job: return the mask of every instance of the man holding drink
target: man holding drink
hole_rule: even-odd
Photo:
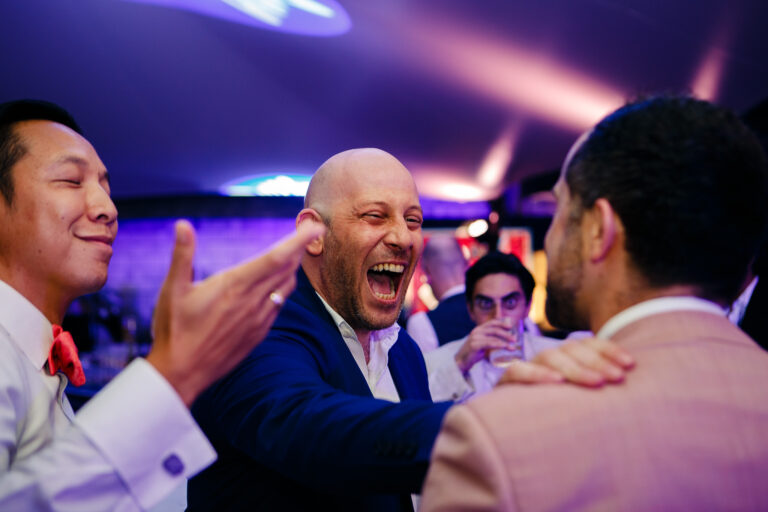
[[[450,342],[435,350],[425,354],[429,377],[430,391],[435,400],[463,400],[475,394],[490,390],[513,361],[530,359],[542,350],[559,346],[560,340],[530,335],[524,331],[524,321],[530,310],[532,293],[535,285],[534,278],[516,256],[492,251],[480,259],[466,271],[466,302],[470,317],[478,325],[466,337]]]

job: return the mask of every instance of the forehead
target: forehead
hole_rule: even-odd
[[[61,162],[76,160],[82,161],[96,168],[103,169],[103,165],[92,145],[83,137],[68,127],[51,121],[37,120],[19,122],[14,127],[14,133],[18,136],[26,151],[24,155],[19,161],[38,166],[46,167]]]
[[[516,292],[523,293],[523,291],[518,277],[504,273],[495,273],[484,276],[476,282],[473,292],[473,297],[480,295],[492,298],[502,298],[512,293]]]
[[[382,203],[394,208],[406,208],[419,207],[419,200],[417,190],[411,175],[400,163],[393,159],[377,158],[361,158],[348,164],[336,177],[334,189],[336,204],[354,207],[374,202]]]

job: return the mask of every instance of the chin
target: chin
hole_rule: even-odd
[[[377,311],[371,312],[367,315],[371,325],[375,326],[376,330],[387,328],[393,325],[397,321],[402,306],[399,303],[392,306],[393,310],[381,311]]]
[[[83,295],[98,292],[103,288],[107,281],[107,273],[106,272],[97,275],[93,274],[85,277],[80,281],[80,295]]]

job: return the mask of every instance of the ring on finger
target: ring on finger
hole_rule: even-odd
[[[281,307],[284,304],[285,300],[283,296],[277,291],[272,291],[269,296],[269,300],[274,303],[277,307]]]

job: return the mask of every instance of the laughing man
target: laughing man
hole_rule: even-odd
[[[432,404],[425,367],[419,347],[396,323],[410,278],[422,251],[422,213],[416,188],[408,170],[395,157],[376,149],[356,149],[337,154],[322,165],[313,177],[296,224],[325,223],[328,232],[308,247],[298,275],[296,292],[289,298],[268,337],[232,374],[205,393],[192,410],[217,449],[220,458],[212,467],[190,482],[188,501],[190,510],[309,510],[318,506],[334,510],[411,510],[410,493],[418,492],[425,474],[433,441],[449,404]]]

